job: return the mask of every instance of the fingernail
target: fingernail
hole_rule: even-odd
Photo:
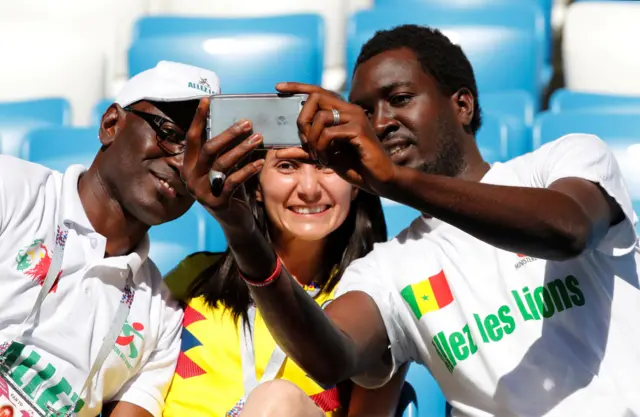
[[[240,120],[237,124],[239,128],[246,129],[250,127],[251,123],[249,120]]]
[[[257,143],[262,140],[262,136],[258,133],[253,133],[255,134],[251,135],[248,141],[248,144],[252,145]]]
[[[254,167],[257,169],[259,169],[263,167],[265,161],[263,160],[265,159],[261,159],[254,162]]]

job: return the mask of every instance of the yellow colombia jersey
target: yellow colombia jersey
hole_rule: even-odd
[[[163,417],[192,417],[207,416],[224,417],[226,412],[231,409],[244,394],[242,371],[239,328],[231,313],[220,307],[213,309],[205,305],[204,298],[191,299],[185,309],[181,350],[175,374],[166,401]],[[293,382],[309,395],[329,417],[339,417],[345,415],[340,407],[336,387],[325,390],[308,377],[295,363],[287,358],[280,370],[276,378]],[[207,253],[198,253],[187,258],[167,276],[166,281],[178,297],[184,294],[184,290],[199,273],[218,259],[219,255]],[[275,343],[257,310],[253,338],[255,351],[257,379],[260,379],[275,347]],[[334,294],[320,294],[316,299],[321,305],[332,298]]]

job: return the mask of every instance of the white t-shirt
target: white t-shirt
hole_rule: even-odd
[[[105,402],[126,401],[140,406],[155,416],[160,416],[179,352],[182,312],[173,300],[156,267],[147,257],[149,242],[147,237],[130,255],[104,258],[106,239],[94,230],[85,213],[78,194],[78,179],[84,168],[78,165],[69,167],[65,174],[12,157],[0,155],[0,289],[0,341],[10,340],[33,306],[51,261],[58,215],[71,222],[59,280],[44,301],[34,329],[24,337],[21,345],[15,345],[6,353],[12,368],[10,377],[44,409],[48,405],[59,410],[77,398],[118,308],[130,267],[134,274],[135,297],[127,321],[116,344],[82,400],[86,403],[79,413],[81,417],[96,417]]]
[[[591,135],[569,135],[509,162],[495,164],[481,182],[500,185],[545,188],[560,178],[577,177],[597,183],[617,201],[626,217],[623,222],[611,228],[599,247],[568,261],[547,261],[498,249],[438,220],[420,218],[393,240],[379,245],[367,256],[355,262],[347,269],[338,286],[336,296],[352,291],[363,291],[374,299],[383,317],[390,341],[395,366],[410,360],[426,365],[439,383],[444,394],[453,407],[453,416],[569,416],[626,417],[640,414],[640,256],[634,224],[637,220],[617,163],[603,141]],[[389,375],[373,372],[353,379],[364,386],[381,385]]]

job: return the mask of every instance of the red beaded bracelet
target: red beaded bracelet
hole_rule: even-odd
[[[282,270],[282,264],[279,257],[276,257],[276,266],[274,271],[271,276],[269,276],[266,280],[262,281],[254,281],[247,278],[243,275],[241,271],[238,271],[240,276],[248,285],[256,287],[262,287],[267,286],[275,282],[280,277]]]

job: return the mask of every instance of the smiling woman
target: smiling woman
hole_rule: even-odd
[[[387,398],[394,409],[403,378],[401,373],[390,395],[354,387],[349,382],[335,387],[321,387],[284,355],[267,330],[259,311],[255,309],[246,284],[239,276],[236,262],[230,251],[223,254],[201,253],[191,255],[167,276],[166,281],[170,287],[183,286],[186,305],[182,350],[163,416],[234,416],[242,409],[244,397],[258,384],[274,379],[283,379],[295,383],[310,397],[327,416],[366,415],[367,396]],[[374,243],[386,240],[386,229],[379,198],[355,188],[329,169],[310,161],[278,158],[275,151],[268,151],[260,174],[250,179],[245,185],[250,206],[258,226],[269,241],[283,263],[301,286],[311,293],[320,305],[325,306],[333,299],[333,291],[347,265],[370,252]]]

